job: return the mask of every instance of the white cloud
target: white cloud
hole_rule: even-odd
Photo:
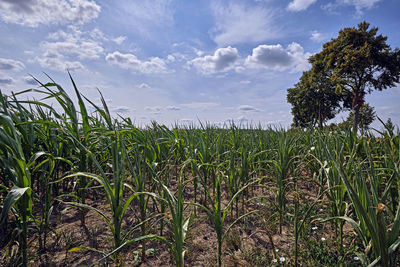
[[[147,106],[146,108],[145,106],[145,110],[150,112],[153,115],[160,115],[161,113],[161,108],[156,106],[155,107],[151,107]]]
[[[377,3],[381,1],[382,0],[341,0],[338,2],[342,2],[344,4],[351,5],[355,7],[357,12],[362,12],[362,10],[367,9],[371,9]]]
[[[36,61],[43,67],[48,68],[53,70],[62,71],[68,70],[72,71],[80,69],[84,69],[84,66],[78,61],[69,61],[61,54],[56,52],[46,51],[42,57],[35,57],[35,61]]]
[[[172,55],[168,55],[167,58],[168,62],[175,62],[176,58]]]
[[[238,73],[243,73],[245,70],[246,69],[242,66],[239,66],[235,67],[235,72]]]
[[[125,54],[118,52],[120,51],[115,51],[115,52],[107,54],[105,58],[107,62],[125,69],[129,69],[135,72],[146,73],[163,73],[167,72],[167,67],[163,59],[156,57],[150,58],[150,60],[144,61],[140,60],[134,55],[129,53]]]
[[[120,37],[113,38],[112,41],[113,41],[117,44],[119,45],[126,40],[127,37],[125,36],[118,36]]]
[[[382,0],[336,0],[336,2],[331,2],[322,6],[323,9],[325,9],[329,11],[333,11],[337,8],[341,6],[346,6],[346,5],[350,6],[354,6],[356,10],[356,14],[357,16],[362,15],[364,10],[372,9],[377,3],[381,1]]]
[[[25,76],[23,79],[24,82],[31,85],[38,85],[38,82],[30,76]]]
[[[223,46],[241,43],[252,43],[259,42],[278,37],[280,35],[277,27],[273,25],[274,16],[273,11],[259,6],[248,6],[236,4],[231,4],[228,6],[214,5],[212,6],[216,23],[215,27],[211,31],[213,39],[219,46]]]
[[[125,106],[117,106],[119,107],[115,107],[111,108],[111,111],[117,113],[128,113],[130,110],[130,108]]]
[[[237,110],[246,112],[251,111],[257,112],[261,111],[253,106],[249,105],[242,105],[237,108],[239,109]]]
[[[306,10],[309,6],[317,1],[318,0],[293,0],[292,3],[291,1],[287,7],[288,10],[297,12],[298,11]]]
[[[10,77],[6,77],[0,74],[0,85],[9,85],[13,83],[15,81]]]
[[[40,24],[48,25],[51,24],[63,24],[63,25],[72,23],[77,24],[82,24],[91,21],[97,17],[101,9],[99,5],[97,5],[95,1],[89,0],[23,0],[19,1],[11,0],[2,0],[0,3],[0,16],[3,21],[31,27],[36,27]]]
[[[168,106],[167,105],[166,110],[176,111],[180,110],[180,108],[176,106]]]
[[[248,80],[241,80],[240,83],[243,84],[249,84],[252,82]]]
[[[252,55],[250,55],[246,58],[245,65],[251,68],[261,68],[259,67],[275,70],[282,71],[287,70],[291,70],[292,72],[303,71],[309,68],[308,57],[312,55],[309,53],[304,53],[304,49],[297,43],[292,43],[285,49],[280,44],[272,45],[260,45],[253,49]]]
[[[103,41],[112,41],[112,38],[106,36],[103,32],[98,29],[94,29],[91,31],[83,31],[74,26],[69,26],[65,31],[61,30],[47,34],[47,40],[40,43],[40,47],[44,55],[35,57],[35,60],[43,67],[44,67],[60,71],[64,71],[67,69],[71,70],[84,69],[83,64],[79,61],[88,59],[92,60],[101,58],[99,57],[104,54]]]
[[[214,73],[227,71],[232,68],[239,57],[238,49],[229,46],[225,48],[220,48],[215,51],[214,55],[208,55],[203,57],[199,57],[194,59],[188,63],[192,65],[199,71],[205,74],[210,74]]]
[[[18,61],[12,59],[0,58],[0,70],[8,70],[19,71],[25,68],[25,66],[22,62]]]
[[[316,42],[321,42],[327,38],[321,33],[315,30],[311,32],[311,36],[310,39]]]
[[[98,59],[103,52],[104,51],[101,40],[107,39],[100,30],[96,29],[90,32],[83,32],[75,27],[71,25],[68,32],[62,31],[62,30],[49,34],[48,39],[53,40],[53,42],[44,41],[41,45],[45,51],[49,51],[62,54],[76,55],[80,59]]]
[[[148,84],[144,83],[141,83],[139,86],[140,89],[150,89],[151,88]]]

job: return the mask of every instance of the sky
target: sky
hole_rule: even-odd
[[[387,43],[393,48],[400,47],[400,37],[399,0],[247,0],[236,1],[201,0],[42,0],[0,0],[0,89],[6,94],[38,87],[30,75],[43,82],[48,82],[47,74],[73,96],[74,92],[66,69],[70,71],[81,93],[98,104],[99,96],[97,88],[101,91],[114,116],[130,117],[138,125],[145,125],[152,121],[168,125],[207,122],[219,125],[231,122],[267,126],[271,125],[289,127],[292,121],[291,107],[286,100],[287,89],[293,87],[298,81],[303,72],[309,69],[308,57],[321,51],[323,43],[337,37],[339,30],[348,27],[355,27],[364,20],[379,28],[378,33],[388,37]],[[376,91],[366,96],[366,101],[375,108],[377,115],[385,121],[390,117],[395,124],[400,125],[400,85],[380,92]],[[335,120],[340,121],[346,118],[346,113],[340,113]],[[373,126],[379,128],[380,123],[374,122]]]

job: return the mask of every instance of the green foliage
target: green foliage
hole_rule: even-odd
[[[382,90],[393,86],[400,81],[400,53],[399,49],[392,50],[387,43],[387,37],[377,34],[378,28],[369,28],[370,24],[364,21],[359,24],[357,28],[345,28],[339,32],[338,37],[332,39],[323,45],[323,50],[310,58],[310,62],[315,66],[322,66],[324,72],[328,74],[331,81],[337,88],[337,92],[347,98],[347,102],[351,101],[351,106],[354,112],[354,119],[353,123],[354,131],[357,132],[360,110],[364,102],[365,95],[373,90]]]
[[[376,117],[376,112],[375,114],[374,108],[367,103],[366,103],[361,106],[361,107],[359,111],[358,126],[358,127],[361,131],[363,134],[369,129],[369,125],[374,121]],[[346,121],[350,126],[355,119],[355,115],[353,110],[352,110],[346,120]]]
[[[318,125],[321,129],[325,122],[335,117],[340,109],[340,101],[342,100],[342,96],[336,93],[334,84],[331,81],[326,73],[317,69],[317,67],[313,67],[311,71],[304,72],[299,81],[294,88],[288,89],[287,100],[292,106],[291,112],[293,116],[293,122],[292,126],[304,128],[307,127],[312,127]]]

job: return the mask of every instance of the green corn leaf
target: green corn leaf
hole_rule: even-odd
[[[31,189],[28,187],[21,188],[16,186],[13,186],[13,187],[9,192],[6,197],[4,201],[4,203],[0,219],[0,225],[3,224],[8,214],[8,213],[12,207],[25,193],[29,193]]]

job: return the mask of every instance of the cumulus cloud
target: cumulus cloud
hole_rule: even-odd
[[[148,106],[144,108],[146,109],[144,110],[148,111],[153,115],[157,115],[161,114],[161,108],[156,106],[151,107]]]
[[[247,112],[249,111],[257,112],[261,111],[253,106],[249,105],[242,105],[238,107],[238,110],[241,111]]]
[[[102,40],[106,40],[106,38],[100,30],[96,29],[90,32],[84,32],[75,27],[69,27],[68,33],[62,30],[49,34],[48,38],[52,41],[44,41],[41,45],[44,50],[53,52],[65,55],[67,54],[76,56],[80,59],[98,59],[104,50],[102,46]]]
[[[281,71],[287,70],[291,70],[293,72],[306,70],[309,66],[308,59],[311,54],[309,53],[305,53],[301,45],[297,43],[291,43],[286,49],[279,44],[273,45],[260,45],[252,50],[252,54],[246,58],[245,65],[251,68],[263,68]]]
[[[0,58],[0,70],[10,70],[17,71],[21,70],[25,68],[25,66],[22,62],[18,61],[12,59]]]
[[[84,66],[78,61],[70,61],[66,59],[65,58],[62,54],[55,52],[50,51],[46,51],[43,55],[42,57],[35,57],[35,61],[36,61],[43,67],[48,68],[53,70],[62,71],[68,70],[72,71],[80,69],[84,69]]]
[[[176,111],[180,110],[180,108],[176,106],[168,106],[167,105],[166,110]]]
[[[240,73],[244,72],[245,70],[246,69],[242,66],[239,66],[235,67],[235,72]]]
[[[232,68],[239,57],[238,49],[229,46],[225,48],[220,48],[215,51],[214,55],[208,55],[203,57],[199,57],[194,59],[189,62],[189,64],[193,65],[196,69],[204,74],[210,74],[214,73],[227,71]]]
[[[0,75],[0,85],[9,85],[13,83],[14,82],[12,78],[8,77],[3,77],[5,76]]]
[[[318,0],[293,0],[292,3],[291,1],[287,7],[288,10],[297,12],[299,11],[306,10],[309,6],[317,1]]]
[[[113,41],[117,44],[119,45],[126,40],[127,37],[125,36],[119,36],[117,37],[112,39],[112,41]]]
[[[313,31],[312,30],[310,39],[316,42],[321,42],[327,38],[321,33],[317,31]]]
[[[37,81],[30,76],[25,76],[23,79],[23,81],[27,84],[34,85],[38,85]]]
[[[40,48],[43,52],[42,56],[35,57],[35,61],[39,63],[43,67],[44,67],[60,71],[65,71],[65,69],[73,70],[84,69],[81,60],[90,60],[99,59],[104,54],[103,41],[113,41],[112,38],[106,35],[99,29],[94,29],[90,31],[83,31],[75,26],[71,25],[65,30],[59,30],[55,32],[49,33],[46,40],[40,43]]]
[[[125,106],[120,106],[118,107],[114,107],[110,110],[113,112],[118,113],[128,113],[130,110],[130,108]]]
[[[144,83],[141,83],[139,86],[139,88],[144,89],[150,89],[151,88],[148,84]]]
[[[35,27],[41,24],[47,25],[54,24],[83,24],[96,18],[101,10],[100,6],[93,0],[25,0],[21,1],[9,0],[2,0],[0,3],[0,16],[2,20],[6,22],[19,24],[24,26]]]
[[[278,37],[279,35],[279,29],[273,24],[274,18],[273,11],[259,6],[246,6],[242,4],[232,4],[232,3],[227,6],[217,5],[212,6],[216,23],[215,27],[213,28],[211,32],[213,40],[220,46],[223,46],[241,43],[252,43],[259,42]]]
[[[111,64],[116,65],[122,68],[131,70],[135,72],[146,73],[163,73],[167,72],[167,67],[163,59],[156,57],[151,58],[147,61],[143,61],[139,59],[134,55],[129,53],[125,54],[118,51],[107,54],[105,58],[107,62]]]
[[[175,62],[176,60],[176,58],[172,55],[168,55],[167,57],[167,61],[170,62]]]

